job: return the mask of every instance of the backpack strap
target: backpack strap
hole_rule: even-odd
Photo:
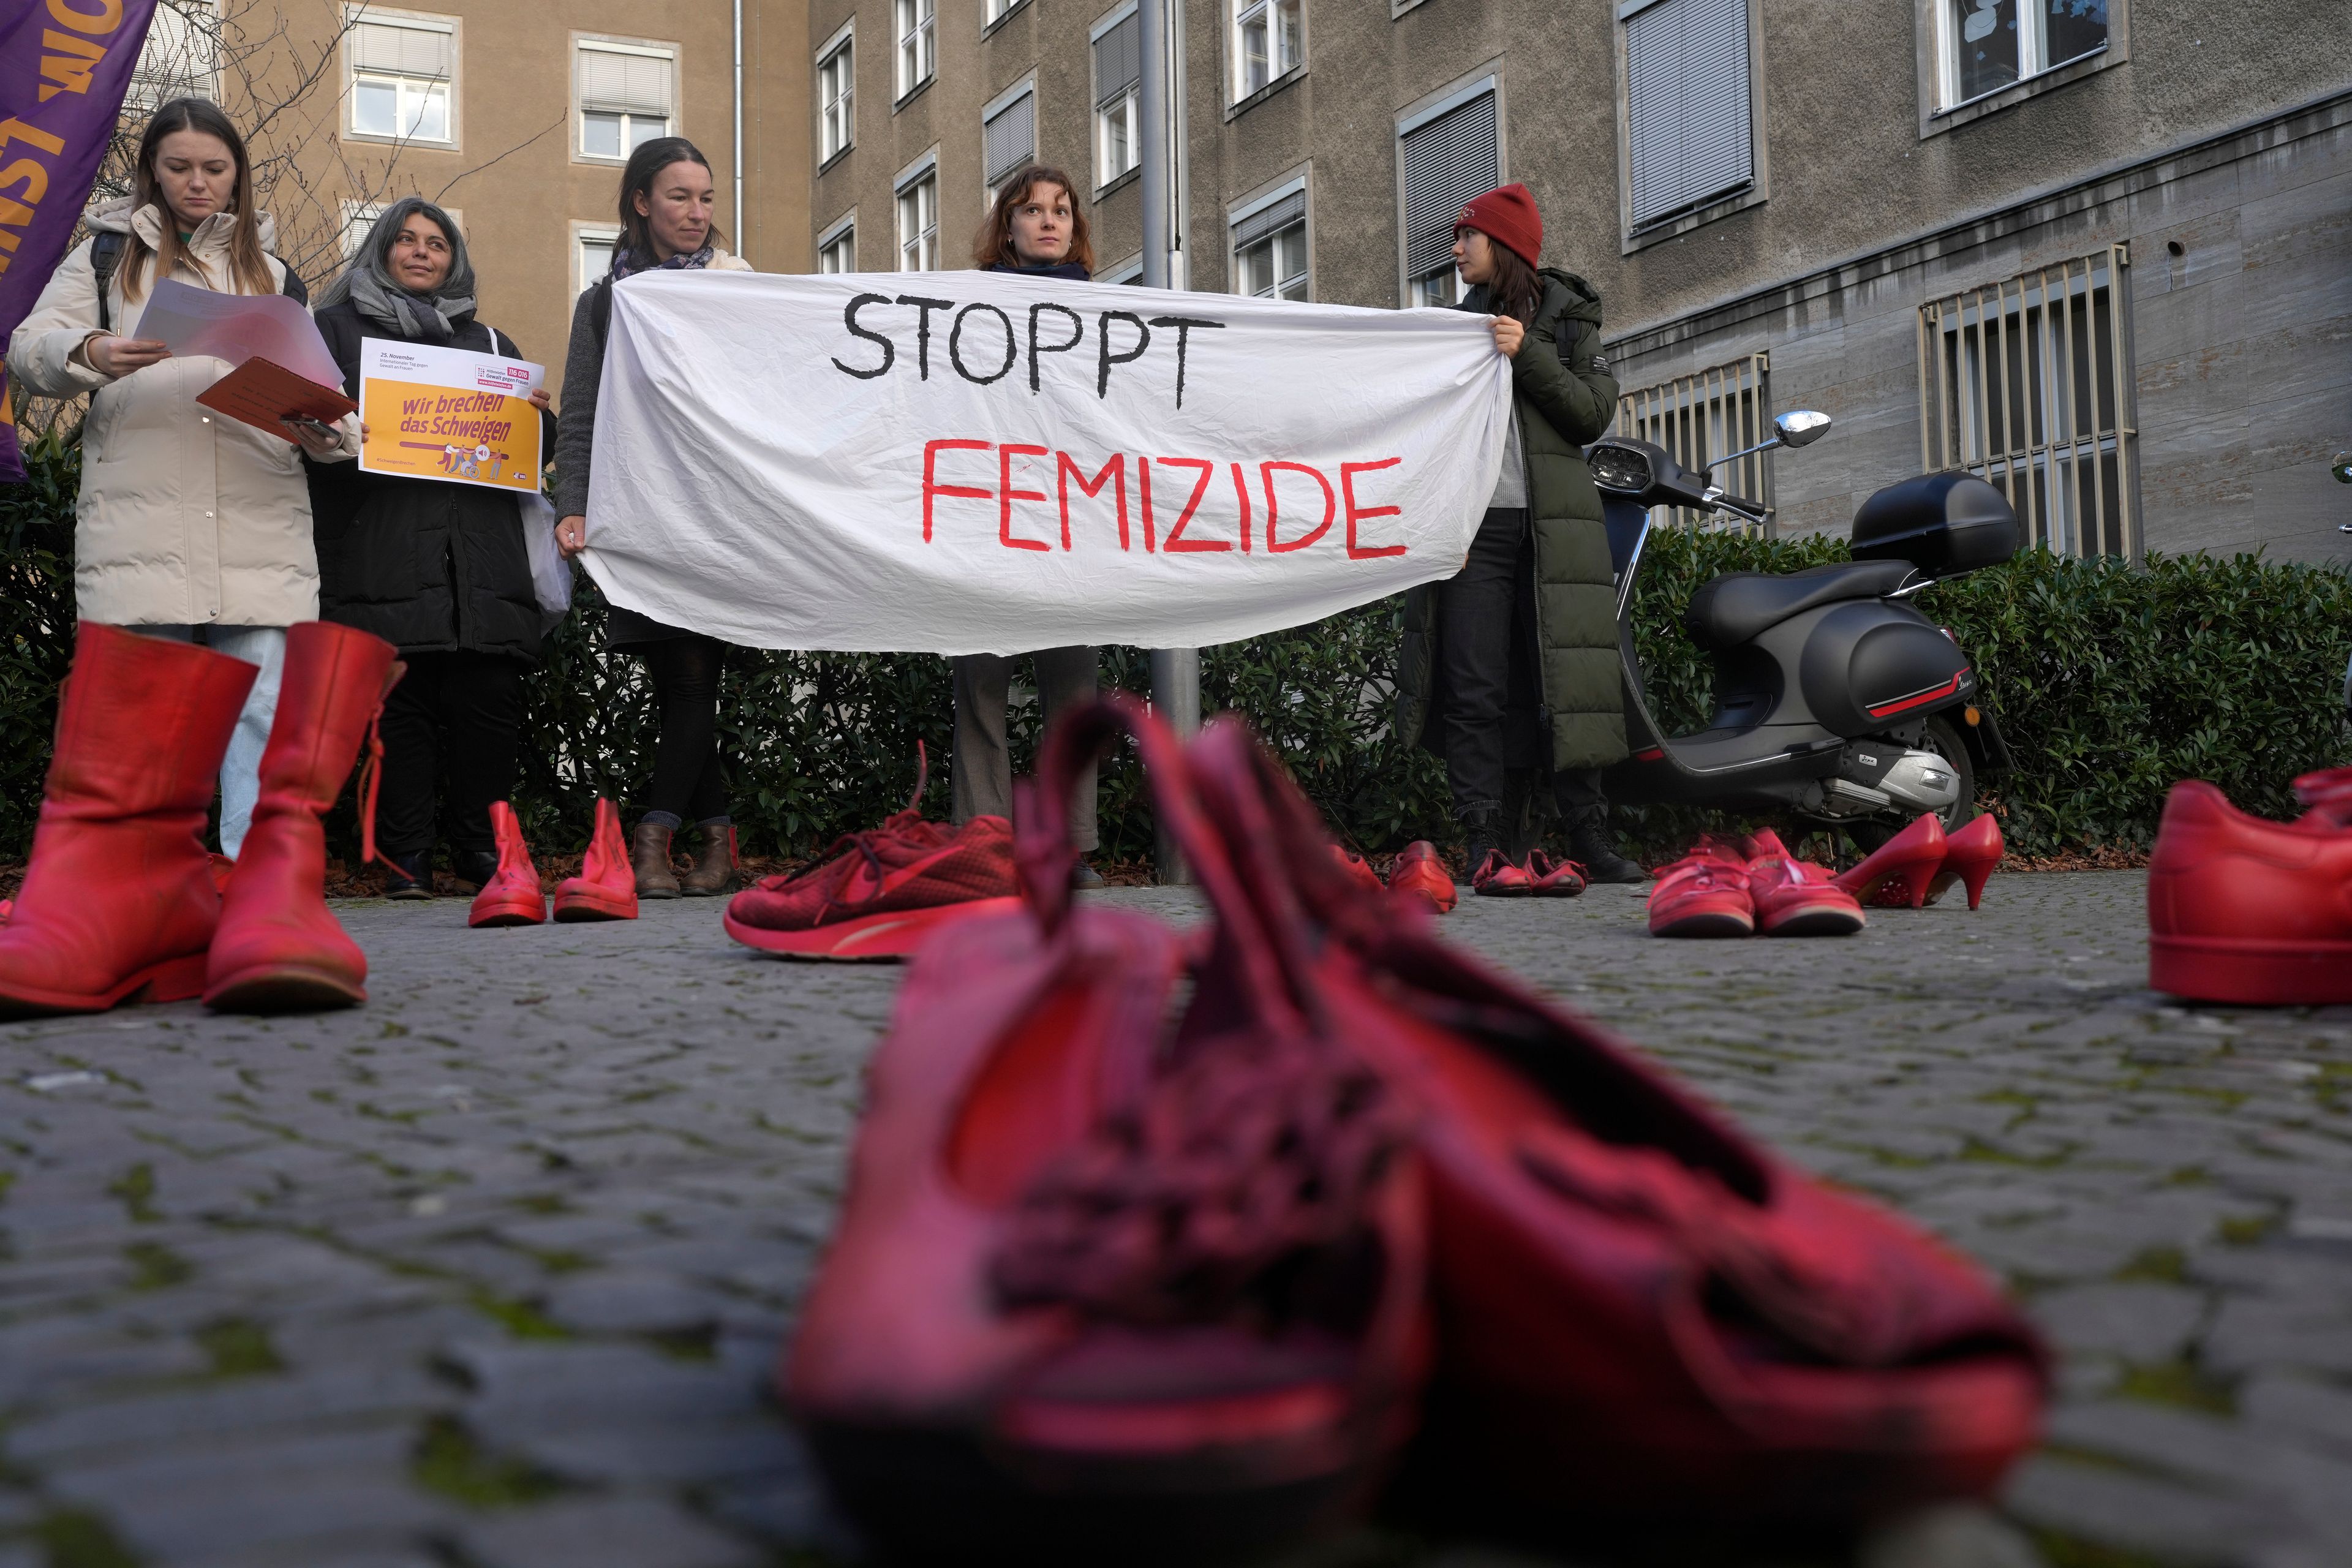
[[[102,231],[92,237],[91,260],[97,292],[99,328],[101,333],[111,334],[110,287],[125,247],[126,236],[119,232]]]
[[[285,270],[281,289],[282,294],[307,307],[310,300],[307,286],[292,268],[280,258],[280,263]]]
[[[593,284],[593,297],[590,302],[590,319],[593,333],[601,357],[605,349],[612,310],[612,281],[609,276]]]

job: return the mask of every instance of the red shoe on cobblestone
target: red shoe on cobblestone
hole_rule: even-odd
[[[1331,847],[1333,857],[1365,893],[1376,895],[1385,892],[1386,889],[1378,873],[1360,857],[1336,844]]]
[[[2294,824],[2276,823],[2239,812],[2214,785],[2200,781],[2177,783],[2168,796],[2149,864],[2150,985],[2155,990],[2196,1000],[2237,1004],[2322,1005],[2352,1003],[2352,826],[2332,819],[2334,797],[2323,783],[2305,796],[2315,809]]]
[[[1438,915],[1452,911],[1458,902],[1459,890],[1441,855],[1430,841],[1420,840],[1410,843],[1397,857],[1389,874],[1388,888],[1392,896],[1412,896],[1425,900]]]
[[[1762,934],[1786,936],[1833,936],[1853,934],[1862,930],[1866,920],[1855,896],[1836,885],[1828,868],[1792,857],[1770,829],[1762,829],[1747,841],[1748,887],[1758,929]]]
[[[478,928],[541,923],[547,917],[547,901],[541,878],[509,803],[499,800],[488,807],[499,856],[498,869],[478,890],[471,905],[467,924]]]
[[[616,805],[600,795],[595,802],[594,829],[579,875],[559,882],[552,900],[552,918],[561,923],[637,919],[639,911],[635,873]]]
[[[1017,803],[1024,900],[956,922],[919,953],[873,1057],[839,1225],[803,1306],[782,1375],[783,1394],[845,1511],[894,1559],[993,1563],[1199,1564],[1252,1560],[1363,1503],[1409,1429],[1428,1343],[1421,1182],[1398,1101],[1322,1016],[1295,931],[1270,936],[1223,841],[1202,823],[1171,736],[1135,703],[1084,707],[1058,721]],[[1148,915],[1072,900],[1067,798],[1079,768],[1115,723],[1136,733],[1155,799],[1211,909],[1214,941],[1192,942]]]
[[[1929,888],[1946,861],[1947,837],[1940,817],[1933,812],[1922,814],[1855,866],[1833,878],[1833,885],[1852,894],[1863,905],[1880,908],[1920,908],[1930,899]]]
[[[2307,807],[2305,816],[2297,822],[2322,828],[2352,827],[2352,766],[2307,773],[2292,781],[2299,800]]]
[[[1958,832],[1947,837],[1945,859],[1929,887],[1924,902],[1933,904],[1957,882],[1964,887],[1969,910],[1979,908],[1984,887],[2001,859],[2005,846],[1997,820],[1989,813],[1980,815]]]
[[[839,960],[897,959],[909,954],[941,926],[979,913],[1008,911],[1018,904],[1010,822],[1001,816],[976,816],[958,829],[924,820],[919,810],[928,765],[919,751],[917,785],[908,805],[876,828],[844,836],[822,862],[797,874],[766,877],[730,900],[722,924],[732,938],[754,948],[794,956]]]
[[[307,621],[288,627],[279,694],[267,746],[258,765],[258,792],[249,827],[222,897],[220,921],[207,955],[204,1002],[215,1011],[280,1012],[348,1006],[365,1002],[366,957],[325,903],[326,843],[322,819],[337,800],[366,746],[370,753],[361,789],[362,855],[373,858],[374,773],[383,752],[374,728],[387,693],[404,671],[392,643],[336,622]]]
[[[171,1001],[195,997],[204,988],[205,957],[219,919],[220,899],[202,837],[220,765],[257,667],[210,650],[84,620],[77,629],[74,663],[60,694],[55,740],[26,875],[0,935],[0,1017],[102,1011],[128,1000]]]
[[[1744,937],[1755,931],[1755,906],[1749,890],[1748,863],[1737,849],[1718,840],[1705,837],[1687,856],[1659,871],[1647,900],[1649,929],[1653,936],[1705,938]]]
[[[1527,868],[1511,863],[1500,849],[1490,849],[1471,875],[1474,894],[1486,897],[1527,897],[1536,893],[1536,880]]]
[[[1571,859],[1554,860],[1541,848],[1530,850],[1528,870],[1534,880],[1533,890],[1537,896],[1561,898],[1580,896],[1588,887],[1589,878],[1585,867]]]

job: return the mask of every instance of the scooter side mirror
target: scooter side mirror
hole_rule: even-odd
[[[1775,419],[1774,425],[1782,445],[1791,448],[1801,447],[1818,439],[1828,432],[1833,422],[1830,416],[1812,410],[1798,410],[1782,414]]]
[[[2340,452],[2336,456],[2331,466],[2331,471],[2335,479],[2340,483],[2352,484],[2352,452]]]

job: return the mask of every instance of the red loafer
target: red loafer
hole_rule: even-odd
[[[1385,892],[1386,888],[1376,871],[1360,857],[1336,844],[1330,847],[1335,860],[1362,891],[1374,896]]]
[[[1580,896],[1590,883],[1586,868],[1574,860],[1565,859],[1555,861],[1541,848],[1530,851],[1528,871],[1534,879],[1534,891],[1537,896],[1562,898]]]
[[[1660,871],[1647,900],[1650,932],[1656,937],[1745,937],[1755,931],[1755,906],[1749,890],[1747,862],[1735,848],[1717,840],[1705,839],[1687,856]]]
[[[1411,896],[1424,900],[1439,915],[1451,911],[1458,904],[1459,889],[1438,851],[1430,841],[1419,840],[1410,843],[1392,864],[1387,886],[1391,895]]]
[[[1527,868],[1511,863],[1499,849],[1489,851],[1472,873],[1472,888],[1476,895],[1486,897],[1527,897],[1536,893],[1536,880]]]
[[[1752,836],[1748,842],[1748,889],[1754,907],[1757,930],[1764,934],[1785,936],[1852,935],[1863,929],[1866,918],[1854,896],[1834,883],[1827,868],[1793,858],[1769,828]]]

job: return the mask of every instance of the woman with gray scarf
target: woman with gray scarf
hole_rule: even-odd
[[[387,698],[379,730],[385,747],[377,816],[378,842],[395,868],[391,897],[431,897],[436,784],[446,781],[440,821],[454,876],[478,887],[497,869],[488,805],[511,795],[527,671],[539,661],[544,638],[515,494],[475,485],[364,473],[350,463],[310,468],[323,618],[362,628],[396,645],[409,670]],[[385,210],[345,271],[320,295],[316,322],[356,400],[362,339],[393,339],[520,359],[513,340],[476,320],[476,282],[461,233],[440,207],[412,195]],[[543,390],[531,398],[544,411],[549,398]],[[554,421],[541,426],[551,447]]]

